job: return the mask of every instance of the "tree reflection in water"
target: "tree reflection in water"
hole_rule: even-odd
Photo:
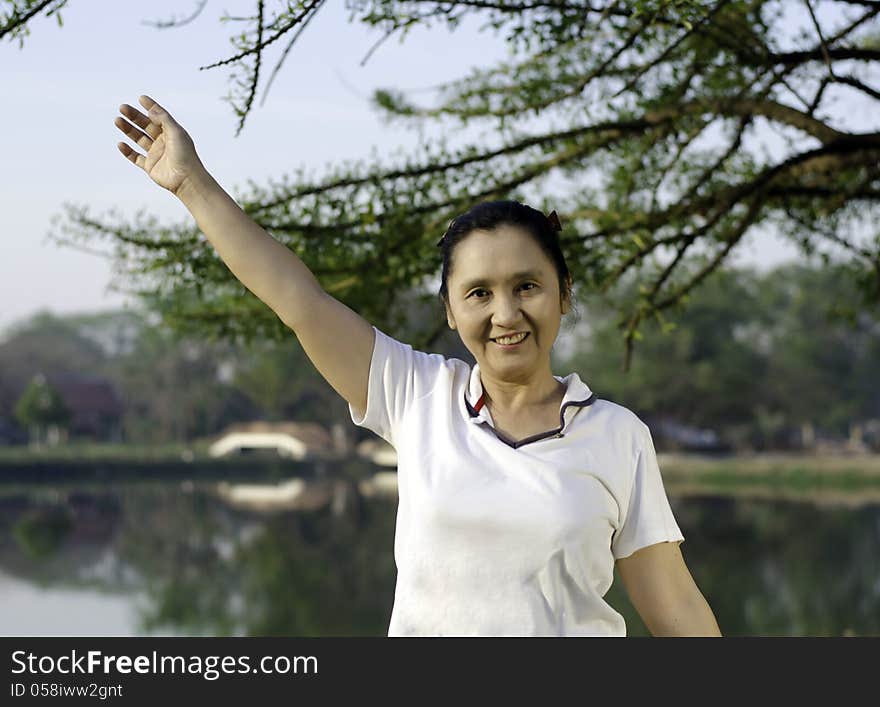
[[[396,500],[353,496],[354,501],[339,515],[328,505],[316,510],[261,513],[231,508],[200,487],[185,493],[177,484],[156,485],[96,486],[63,491],[35,487],[0,496],[0,570],[42,586],[77,586],[148,597],[141,609],[141,632],[168,631],[189,635],[316,636],[361,636],[386,634],[393,599],[395,575],[393,552]],[[681,548],[692,574],[712,607],[724,635],[880,635],[880,505],[831,509],[804,503],[712,497],[677,498],[670,493],[673,509],[686,539]],[[648,635],[617,579],[606,598],[625,617],[629,635]],[[35,614],[33,634],[51,633]]]
[[[370,502],[352,493],[355,501],[344,515],[334,515],[329,505],[314,511],[281,512],[264,515],[230,509],[204,493],[159,495],[134,505],[120,543],[120,554],[137,568],[154,603],[143,614],[145,631],[168,626],[191,634],[274,636],[326,636],[375,635],[384,633],[393,597],[394,579],[393,551],[394,505],[391,501]]]

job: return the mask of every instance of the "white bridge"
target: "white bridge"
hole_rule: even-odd
[[[308,446],[300,440],[287,434],[279,433],[233,433],[225,436],[210,446],[209,452],[212,457],[224,456],[231,453],[238,453],[252,449],[276,449],[279,456],[302,460],[308,456]]]
[[[280,456],[297,460],[313,458],[336,458],[344,452],[347,446],[343,430],[335,431],[333,435],[321,426],[313,423],[300,423],[286,422],[274,423],[259,421],[229,426],[209,448],[209,453],[213,458],[256,449],[275,449]]]
[[[219,435],[209,448],[209,454],[214,458],[258,449],[276,450],[279,456],[299,461],[313,459],[335,460],[347,457],[353,453],[384,467],[397,467],[397,451],[389,444],[380,438],[364,440],[355,446],[350,442],[343,427],[338,425],[330,432],[320,425],[313,423],[280,422],[276,423],[257,421],[231,425]]]

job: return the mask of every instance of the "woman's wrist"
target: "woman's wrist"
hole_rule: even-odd
[[[174,193],[190,211],[197,207],[199,202],[207,200],[211,192],[221,188],[207,170],[203,168],[186,177]]]

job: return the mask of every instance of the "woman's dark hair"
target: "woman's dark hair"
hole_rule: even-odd
[[[555,265],[559,283],[560,295],[571,297],[570,274],[559,243],[558,233],[560,226],[554,210],[549,217],[542,212],[529,206],[513,200],[498,200],[478,203],[465,213],[453,219],[446,232],[437,244],[442,250],[442,261],[441,284],[439,295],[444,304],[448,301],[448,279],[451,273],[452,256],[456,245],[474,230],[483,230],[490,231],[502,225],[508,225],[520,227],[533,238]]]

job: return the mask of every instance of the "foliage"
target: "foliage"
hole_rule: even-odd
[[[857,289],[849,265],[815,267],[791,264],[763,274],[726,268],[701,288],[700,293],[672,326],[650,323],[628,373],[619,368],[622,345],[614,318],[599,297],[591,301],[584,318],[590,330],[580,336],[577,353],[558,367],[577,369],[600,397],[610,398],[648,417],[674,419],[687,424],[721,430],[734,442],[746,446],[771,447],[787,443],[783,435],[805,423],[835,434],[846,434],[852,421],[880,418],[880,315],[856,308]],[[638,296],[635,282],[617,290],[612,295],[624,300]],[[848,303],[848,311],[840,307],[840,302]]]
[[[58,316],[46,311],[42,311],[29,318],[15,324],[5,331],[0,346],[0,377],[12,381],[21,381],[20,386],[38,371],[52,372],[69,374],[84,370],[93,370],[102,366],[107,356],[101,345],[91,337],[85,334],[84,329],[72,317]],[[20,387],[16,392],[16,399],[21,392]]]
[[[745,242],[774,228],[808,252],[849,257],[863,300],[872,306],[880,300],[880,240],[876,227],[880,187],[880,135],[870,113],[867,125],[854,126],[840,106],[858,98],[873,104],[880,96],[870,79],[880,57],[876,41],[880,3],[864,1],[720,0],[711,3],[653,2],[629,3],[367,0],[348,3],[352,19],[385,31],[381,40],[438,22],[453,30],[468,15],[480,16],[509,43],[514,57],[498,66],[481,67],[438,88],[434,105],[418,106],[400,91],[385,88],[374,95],[374,104],[391,122],[477,125],[488,129],[485,143],[450,147],[446,134],[390,166],[378,162],[337,165],[317,182],[298,169],[293,177],[264,188],[255,186],[239,201],[252,218],[301,257],[327,290],[380,327],[427,349],[445,327],[441,316],[405,330],[399,299],[404,292],[426,303],[440,263],[434,243],[452,218],[479,200],[511,196],[560,213],[574,281],[584,289],[607,291],[624,276],[638,276],[641,292],[621,310],[627,356],[644,322],[676,308]],[[197,328],[207,337],[283,339],[283,324],[235,280],[193,224],[166,227],[139,214],[131,225],[116,216],[95,219],[86,208],[68,204],[56,239],[65,243],[105,239],[114,245],[124,287],[155,307],[170,326]],[[276,68],[323,3],[319,0],[283,3],[273,15],[261,1],[252,17],[225,18],[251,27],[234,38],[237,53],[216,65],[246,70],[234,106],[243,126],[261,77],[261,60],[283,36],[288,43]],[[564,178],[567,186],[546,190],[551,178]]]
[[[19,39],[19,49],[23,47],[24,39],[29,33],[28,21],[42,13],[47,17],[55,17],[59,27],[63,26],[63,21],[59,10],[67,4],[68,0],[5,0],[6,13],[0,14],[0,39],[6,38],[10,40]]]
[[[40,428],[52,425],[66,425],[69,421],[71,414],[57,390],[47,382],[45,376],[39,374],[33,378],[16,404],[14,412],[16,418],[23,426]]]

